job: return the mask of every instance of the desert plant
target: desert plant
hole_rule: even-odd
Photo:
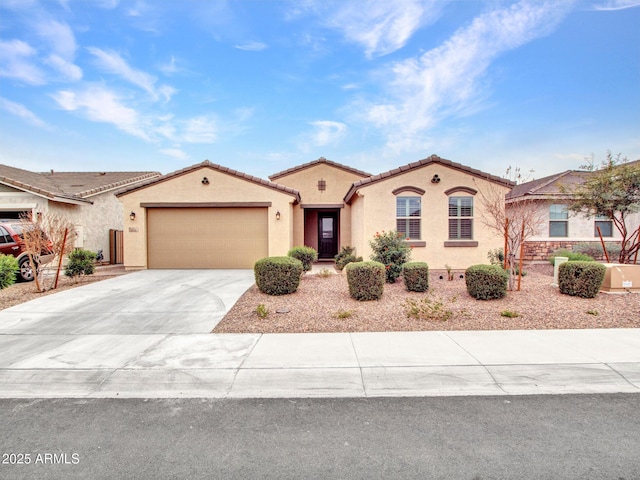
[[[520,315],[517,311],[505,310],[500,312],[500,315],[504,317],[511,318],[515,318],[520,317]]]
[[[554,251],[549,257],[549,261],[553,266],[555,263],[555,257],[566,257],[570,262],[577,261],[581,261],[592,262],[594,261],[593,257],[583,253],[576,252],[569,250],[564,249],[562,250]]]
[[[604,280],[606,269],[605,265],[595,262],[586,262],[575,261],[563,263],[559,268],[558,273],[558,279],[559,291],[564,294],[586,298],[593,298],[597,295]]]
[[[303,271],[306,272],[310,271],[312,268],[312,264],[317,261],[318,255],[317,251],[311,247],[303,246],[293,247],[287,254],[290,257],[297,259],[301,261],[303,265]]]
[[[335,259],[336,268],[341,272],[347,264],[354,262],[359,262],[363,261],[363,257],[357,257],[355,254],[355,248],[348,246],[343,246],[338,254],[334,257]]]
[[[340,309],[335,315],[337,319],[344,319],[352,317],[353,313],[353,311]]]
[[[574,244],[572,247],[573,252],[584,254],[594,258],[603,257],[604,253],[602,246],[600,242],[580,242]],[[612,260],[618,257],[620,253],[621,247],[619,243],[611,242],[605,242],[605,247],[610,259]]]
[[[69,255],[67,266],[64,273],[67,276],[77,280],[84,276],[93,274],[95,270],[94,263],[96,256],[95,252],[81,249],[77,249],[72,252]]]
[[[443,321],[449,320],[452,316],[453,312],[445,306],[444,302],[440,299],[434,299],[426,297],[419,300],[408,298],[405,303],[405,312],[408,317],[422,320]]]
[[[428,291],[429,285],[429,271],[428,264],[424,262],[408,262],[404,264],[402,272],[404,283],[408,291],[423,292]]]
[[[487,256],[489,260],[491,265],[496,265],[503,266],[504,264],[504,250],[501,246],[500,248],[493,249],[488,252]]]
[[[18,261],[15,257],[7,255],[0,254],[0,289],[6,288],[14,284],[16,280],[16,274],[19,269]]]
[[[465,280],[468,293],[476,299],[485,300],[503,298],[506,294],[509,275],[502,267],[494,265],[484,265],[474,265],[468,268],[465,273]]]
[[[396,279],[401,275],[402,269],[402,265],[410,260],[411,249],[406,241],[403,233],[393,230],[388,232],[376,233],[373,240],[369,242],[373,252],[370,259],[383,264],[386,270],[386,283],[395,283]]]
[[[372,262],[355,262],[348,264],[345,268],[351,297],[361,301],[376,300],[380,299],[383,293],[385,280],[385,266],[379,262],[370,261]]]
[[[446,264],[445,263],[445,268],[447,272],[447,277],[448,281],[453,281],[454,279],[454,274],[450,265]]]
[[[586,313],[590,315],[597,316],[599,315],[599,311],[595,309],[591,309],[586,311]]]
[[[327,268],[323,268],[316,274],[320,277],[323,278],[327,278],[333,275],[333,273],[328,269]]]
[[[269,313],[269,311],[265,305],[261,303],[256,308],[255,312],[259,318],[263,319],[267,317]]]
[[[257,287],[264,293],[271,295],[281,295],[293,293],[297,290],[303,270],[303,266],[301,261],[288,256],[286,257],[268,257],[257,261],[254,266],[254,273]]]

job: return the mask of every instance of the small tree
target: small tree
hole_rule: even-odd
[[[395,283],[396,279],[402,274],[402,265],[410,260],[411,248],[406,241],[403,233],[393,230],[388,232],[376,233],[373,240],[369,242],[374,254],[371,255],[371,260],[381,263],[385,265],[386,273],[386,283]]]
[[[586,179],[584,183],[570,189],[565,187],[563,191],[572,195],[569,201],[569,209],[574,212],[579,213],[589,218],[596,216],[604,216],[611,220],[621,237],[621,247],[618,259],[619,263],[632,263],[636,260],[640,245],[640,225],[634,230],[630,231],[628,221],[629,215],[640,211],[640,162],[630,162],[619,154],[614,158],[611,152],[607,152],[606,159],[597,167],[592,156],[582,167],[591,172]]]
[[[73,250],[75,232],[73,224],[68,218],[57,213],[37,213],[34,218],[30,216],[21,219],[25,249],[28,253],[30,263],[34,273],[36,291],[44,291],[55,288],[58,271],[50,279],[50,284],[45,279],[42,259],[43,255],[51,256],[49,265],[59,266],[63,256],[68,254]]]
[[[536,235],[545,218],[545,213],[539,206],[539,202],[531,199],[521,199],[505,206],[505,197],[501,190],[492,185],[483,189],[478,188],[483,208],[483,213],[480,218],[481,222],[502,238],[506,239],[507,250],[506,255],[506,265],[509,272],[509,279],[508,286],[509,290],[514,290],[514,280],[516,276],[523,274],[516,264],[516,254],[520,252],[521,248],[528,238]]]

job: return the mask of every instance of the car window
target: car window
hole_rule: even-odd
[[[0,243],[14,243],[13,239],[9,233],[5,228],[0,226]]]
[[[22,238],[23,238],[23,227],[21,224],[17,223],[16,224],[12,224],[11,226],[16,233],[17,234]]]

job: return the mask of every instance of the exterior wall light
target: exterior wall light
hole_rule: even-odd
[[[203,177],[202,181],[200,182],[204,185],[209,185],[209,183],[210,183],[208,178],[207,177]]]
[[[132,210],[129,216],[130,220],[133,221],[134,221],[136,217],[136,213],[133,211]]]
[[[276,220],[278,220],[279,221],[281,217],[281,214],[279,210],[276,213]]]

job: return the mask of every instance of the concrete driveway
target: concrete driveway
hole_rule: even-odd
[[[142,334],[182,334],[209,333],[241,296],[254,282],[253,270],[144,270],[50,295],[0,312],[0,335],[25,334],[50,335],[119,335]]]

